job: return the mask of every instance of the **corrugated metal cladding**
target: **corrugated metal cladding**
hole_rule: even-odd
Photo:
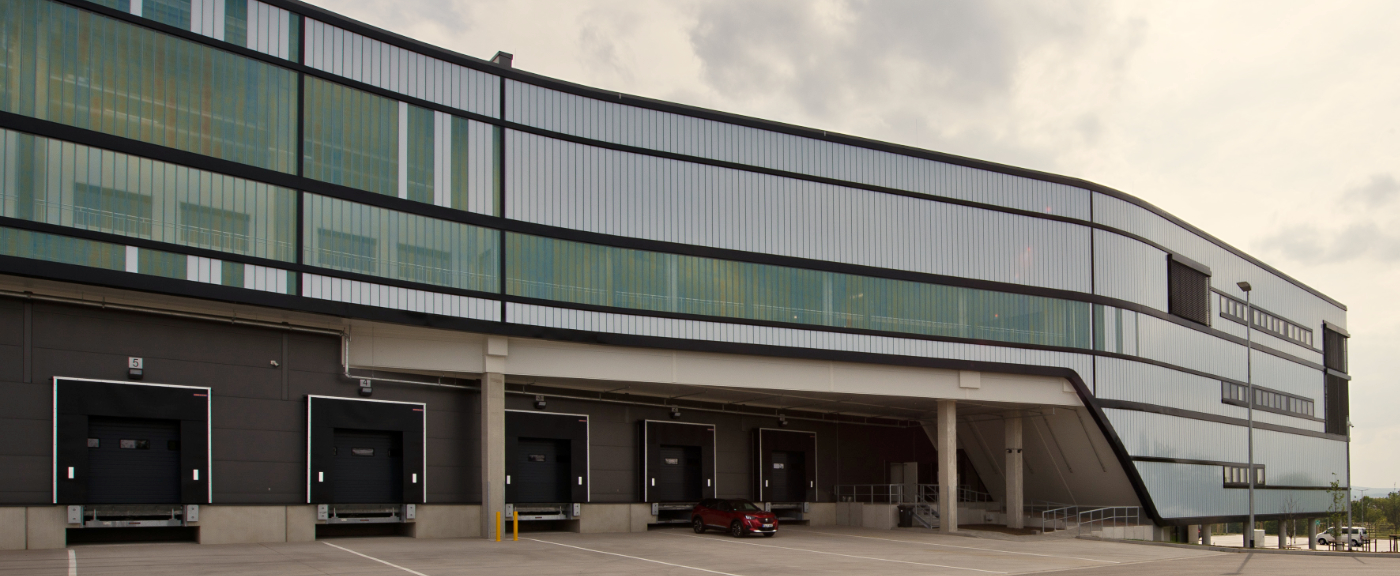
[[[406,50],[311,19],[306,19],[306,49],[305,62],[307,66],[382,88],[446,106],[494,117],[499,117],[499,77]]]
[[[1222,402],[1222,385],[1220,380],[1195,375],[1163,367],[1114,358],[1098,357],[1097,361],[1097,398],[1132,401],[1203,413],[1243,419],[1247,417],[1247,408]],[[1281,414],[1255,410],[1255,421],[1321,432],[1325,428],[1322,422]]]
[[[1080,354],[876,336],[691,320],[672,319],[586,311],[507,302],[507,319],[511,323],[597,332],[815,349],[833,350],[928,358],[943,358],[1071,368],[1092,386],[1091,356]]]
[[[1088,229],[1077,225],[919,199],[614,151],[518,132],[508,132],[507,214],[514,219],[608,234],[1045,287],[1084,292],[1090,291]]]
[[[1094,197],[1094,218],[1096,222],[1139,235],[1210,267],[1212,271],[1211,287],[1243,299],[1243,294],[1236,285],[1239,281],[1249,281],[1254,288],[1252,297],[1255,304],[1301,325],[1318,330],[1324,320],[1345,327],[1345,311],[1264,269],[1257,266],[1148,210],[1123,200],[1096,193]]]
[[[1165,517],[1196,517],[1234,515],[1248,514],[1248,493],[1246,489],[1223,488],[1223,474],[1220,467],[1187,464],[1152,462],[1134,462],[1160,514]],[[1284,514],[1305,511],[1326,511],[1332,506],[1331,494],[1322,490],[1290,490],[1262,489],[1255,492],[1256,514]]]
[[[1089,192],[1083,189],[874,150],[613,103],[507,80],[507,119],[527,125],[603,141],[909,191],[1089,220]]]
[[[311,274],[302,274],[302,296],[347,303],[482,320],[500,321],[500,307],[497,301],[417,290]]]
[[[1139,356],[1224,377],[1243,381],[1245,377],[1246,361],[1243,345],[1232,343],[1211,335],[1152,316],[1138,314]]]
[[[1324,372],[1256,350],[1253,354],[1253,381],[1257,385],[1312,399],[1317,403],[1317,414],[1321,416],[1321,407],[1323,400]]]
[[[1259,329],[1253,330],[1253,342],[1320,364],[1323,362],[1321,347],[1321,325],[1313,329],[1314,341],[1319,349],[1309,348],[1298,343],[1271,335]],[[1240,338],[1247,338],[1247,326],[1220,315],[1221,298],[1218,294],[1212,293],[1211,307],[1212,328]]]
[[[1171,458],[1243,463],[1248,461],[1247,427],[1137,411],[1106,409],[1105,414],[1113,425],[1129,454],[1133,456]],[[1266,466],[1266,484],[1286,486],[1326,486],[1332,479],[1333,472],[1345,478],[1346,454],[1344,442],[1313,437],[1290,434],[1255,428],[1255,463]]]
[[[1101,230],[1094,230],[1094,281],[1097,294],[1125,300],[1153,308],[1164,312],[1168,310],[1167,284],[1167,254],[1157,248],[1118,234]]]

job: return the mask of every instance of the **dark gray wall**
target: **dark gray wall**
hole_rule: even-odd
[[[0,299],[0,439],[0,505],[51,503],[52,469],[52,376],[126,381],[126,360],[130,355],[145,358],[145,382],[212,387],[212,479],[215,504],[293,504],[306,502],[306,395],[357,397],[357,382],[340,377],[340,341],[335,337],[55,304]],[[376,383],[373,398],[427,403],[427,502],[432,503],[480,502],[478,394],[471,390]],[[885,483],[888,462],[919,461],[926,482],[932,482],[933,448],[921,427],[899,428],[791,420],[789,429],[818,433],[818,481],[821,500],[831,501],[833,485]],[[590,415],[592,501],[597,502],[634,502],[639,499],[636,421],[644,419],[669,420],[669,410],[659,407],[549,398],[548,411]],[[752,497],[752,429],[777,426],[774,418],[685,410],[681,421],[716,425],[718,493],[722,497]],[[507,395],[509,409],[532,410],[530,395]]]
[[[51,502],[52,376],[62,376],[126,381],[126,357],[144,357],[146,382],[212,387],[211,422],[213,502],[220,504],[305,503],[306,477],[306,394],[357,397],[357,383],[339,376],[340,341],[333,337],[80,307],[33,303],[30,340],[32,375],[24,382],[24,301],[0,300],[0,413],[0,480],[0,504],[39,504]],[[427,402],[428,463],[428,502],[479,502],[476,392],[408,385],[376,384],[373,399]]]

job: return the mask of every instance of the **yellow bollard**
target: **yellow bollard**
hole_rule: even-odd
[[[519,517],[518,510],[513,510],[513,541],[518,541]]]
[[[495,541],[500,543],[501,539],[501,527],[502,529],[501,520],[501,512],[496,510],[495,515],[495,524],[496,528],[495,533]]]

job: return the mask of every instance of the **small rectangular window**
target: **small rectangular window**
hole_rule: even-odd
[[[373,457],[375,453],[375,448],[352,448],[351,451],[353,456],[368,457]]]
[[[150,444],[149,440],[141,439],[121,439],[118,446],[122,449],[128,449],[147,450],[150,448]]]
[[[87,438],[87,448],[100,448],[100,439],[96,438]]]

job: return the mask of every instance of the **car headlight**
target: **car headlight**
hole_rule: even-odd
[[[745,518],[746,519],[751,521],[756,519],[756,517],[751,515],[746,515]]]

